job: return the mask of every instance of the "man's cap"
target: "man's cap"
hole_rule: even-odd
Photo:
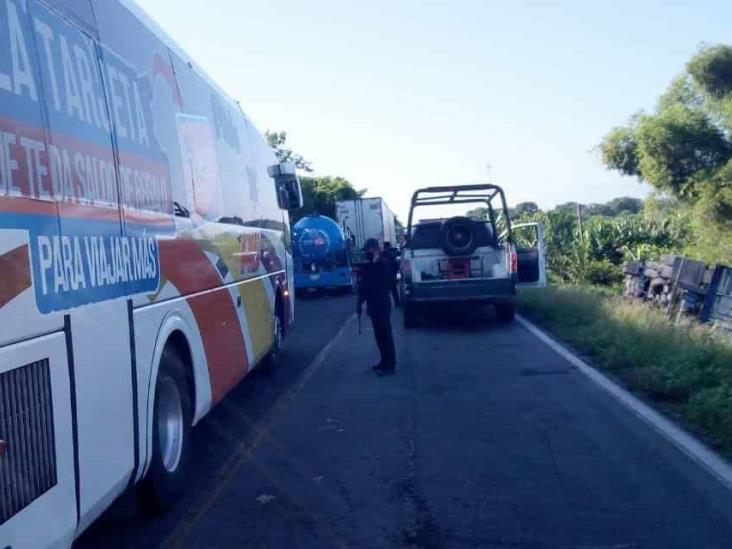
[[[372,238],[370,238],[365,241],[363,249],[367,251],[375,248],[379,248],[379,244],[377,239]]]

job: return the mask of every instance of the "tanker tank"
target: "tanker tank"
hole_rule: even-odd
[[[333,219],[322,215],[311,214],[302,218],[294,225],[292,242],[295,271],[295,289],[299,290],[332,288],[350,291],[352,287],[351,252],[350,241],[346,239],[343,231]]]

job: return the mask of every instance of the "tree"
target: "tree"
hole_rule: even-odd
[[[611,213],[607,215],[616,216],[624,213],[637,214],[643,209],[643,202],[641,199],[629,197],[620,197],[612,200],[605,205]]]
[[[688,73],[689,87],[695,91],[696,101],[718,128],[729,137],[732,126],[732,46],[718,45],[703,49],[689,61],[686,68]]]
[[[536,203],[532,202],[521,202],[514,207],[508,209],[510,218],[513,219],[525,216],[533,216],[541,211]],[[489,220],[489,208],[485,207],[476,207],[466,212],[466,216],[472,218],[482,220]],[[497,218],[502,215],[502,209],[496,207],[494,211]]]
[[[487,221],[489,218],[489,209],[486,207],[478,207],[467,211],[465,215],[470,218],[474,219]]]
[[[335,219],[336,215],[336,201],[360,198],[366,190],[356,190],[350,182],[345,178],[337,176],[321,176],[317,177],[303,176],[300,179],[303,197],[303,207],[290,213],[291,222],[294,223],[306,215],[313,213],[324,215]],[[280,162],[293,162],[298,169],[307,172],[313,172],[311,163],[288,147],[286,146],[287,136],[285,131],[278,132],[266,131],[265,136]]]
[[[639,166],[642,177],[656,188],[670,193],[681,198],[692,200],[697,197],[700,189],[718,169],[722,167],[731,157],[732,149],[724,134],[716,127],[705,113],[690,109],[682,105],[673,105],[652,116],[643,116],[639,121],[637,131]]]
[[[710,191],[706,188],[727,184],[717,177],[732,157],[732,144],[729,140],[732,126],[732,47],[719,45],[702,49],[688,62],[685,74],[674,80],[659,100],[654,114],[636,114],[627,126],[614,128],[605,136],[600,145],[602,159],[606,166],[625,175],[638,176],[658,190],[692,203]]]
[[[336,215],[336,201],[358,199],[364,194],[366,190],[356,190],[348,180],[342,177],[323,176],[319,177],[302,176],[300,180],[303,196],[303,207],[298,210],[291,212],[291,219],[293,223],[308,214],[315,213],[327,216],[335,219]]]
[[[600,145],[600,150],[603,162],[609,168],[629,176],[640,176],[640,172],[637,147],[638,148],[634,126],[627,127],[617,127],[612,129],[604,138]]]
[[[590,204],[581,206],[583,213],[585,213],[589,216],[598,215],[611,217],[615,215],[615,212],[611,206],[607,204],[595,203]]]
[[[512,210],[512,214],[510,215],[517,217],[526,214],[534,214],[540,211],[540,210],[537,204],[533,202],[521,202],[516,205]]]
[[[732,93],[732,47],[724,45],[715,45],[701,50],[688,63],[686,68],[688,73],[701,90],[716,101],[728,99]]]
[[[311,163],[302,156],[296,153],[286,146],[287,135],[285,131],[275,132],[267,130],[265,136],[269,145],[274,151],[279,162],[293,162],[298,169],[307,172],[313,172]]]
[[[659,99],[654,112],[634,116],[627,125],[610,131],[599,146],[603,161],[608,168],[624,174],[637,176],[653,186],[658,196],[678,202],[676,211],[688,216],[690,232],[685,253],[708,262],[732,262],[732,123],[732,47],[724,45],[702,47],[687,63],[683,74],[674,80]],[[668,207],[659,208],[658,199],[650,200],[648,214],[657,217]]]
[[[571,201],[566,203],[558,204],[554,209],[554,211],[560,211],[569,213],[573,215],[576,215],[578,203]],[[585,208],[581,204],[580,207]]]

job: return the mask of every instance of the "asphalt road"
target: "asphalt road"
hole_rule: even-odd
[[[150,521],[141,517],[134,498],[130,494],[123,496],[92,525],[74,545],[75,549],[155,548],[161,546],[193,509],[197,508],[210,489],[240,455],[258,444],[263,432],[282,412],[291,395],[303,380],[306,368],[335,335],[355,309],[354,296],[325,296],[298,299],[296,309],[296,325],[287,338],[281,357],[281,366],[273,370],[255,371],[243,381],[205,418],[194,428],[194,466],[186,496],[175,509],[165,516]]]
[[[399,366],[395,377],[377,378],[367,368],[378,358],[368,324],[359,336],[350,297],[299,301],[298,328],[289,341],[282,368],[247,379],[195,431],[197,469],[187,498],[170,516],[150,522],[137,518],[131,497],[122,498],[81,540],[78,547],[294,547],[677,548],[732,547],[732,493],[715,479],[518,324],[498,325],[488,313],[470,317],[444,313],[417,330],[403,330],[399,311],[393,314]]]

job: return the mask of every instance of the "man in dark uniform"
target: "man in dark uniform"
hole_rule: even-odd
[[[391,242],[385,241],[383,245],[383,249],[384,255],[389,263],[392,270],[392,285],[391,292],[395,307],[400,307],[400,300],[397,277],[399,270],[399,262],[397,258],[398,250],[392,247]]]
[[[380,375],[387,375],[395,373],[396,361],[394,344],[391,325],[391,305],[390,301],[393,275],[391,265],[385,256],[381,254],[378,241],[374,239],[368,239],[364,246],[369,262],[361,268],[357,308],[359,316],[362,311],[363,303],[366,302],[369,315],[371,319],[377,344],[381,357],[380,363],[372,368]]]

